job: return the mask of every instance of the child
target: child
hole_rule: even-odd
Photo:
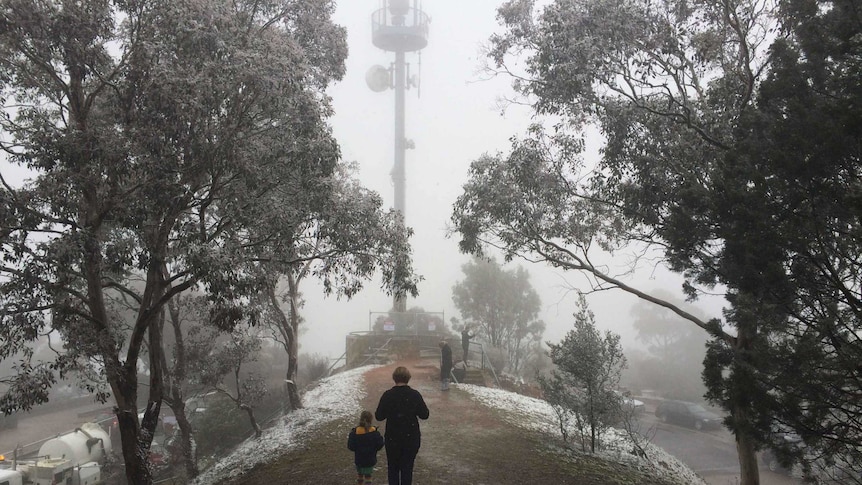
[[[377,453],[384,445],[384,439],[375,426],[371,426],[372,420],[372,413],[366,410],[361,412],[359,424],[360,425],[350,431],[348,439],[348,449],[355,452],[355,464],[357,472],[357,484],[362,485],[373,485],[372,475],[373,469],[377,461]]]

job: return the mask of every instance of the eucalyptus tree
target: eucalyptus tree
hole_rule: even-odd
[[[412,273],[407,242],[409,232],[394,212],[384,212],[378,195],[364,188],[352,177],[353,164],[339,163],[333,173],[325,177],[310,177],[292,174],[268,195],[269,202],[246,214],[255,236],[248,240],[254,250],[250,255],[266,273],[258,293],[249,297],[246,305],[253,308],[261,323],[270,329],[272,338],[280,344],[287,355],[286,388],[288,410],[303,407],[296,382],[299,362],[297,354],[302,299],[298,284],[309,276],[321,279],[325,292],[347,297],[352,297],[377,270],[381,271],[383,291],[393,293],[415,291],[415,278]],[[195,363],[186,336],[191,329],[218,337],[232,336],[233,332],[218,333],[207,324],[209,311],[205,298],[184,292],[170,300],[166,317],[172,331],[172,345],[166,345],[166,351],[172,351],[170,359],[163,359],[162,365],[166,390],[164,400],[171,408],[178,420],[187,476],[197,476],[191,425],[185,417],[183,392],[203,375],[201,366]],[[207,374],[207,382],[221,385],[222,374]],[[398,267],[408,271],[401,276],[389,269]],[[196,379],[189,379],[191,366],[197,368]],[[393,263],[400,257],[401,265]],[[201,353],[197,344],[196,353]]]
[[[309,276],[319,279],[326,295],[349,298],[355,295],[376,273],[380,273],[382,291],[394,295],[417,294],[416,286],[418,279],[413,272],[408,242],[411,232],[396,211],[383,211],[381,196],[362,186],[354,176],[355,165],[341,162],[330,177],[315,180],[313,184],[298,178],[278,188],[278,200],[291,201],[290,210],[266,212],[260,219],[264,234],[268,224],[292,229],[283,237],[266,241],[262,260],[271,277],[263,289],[262,308],[275,340],[281,344],[289,358],[286,378],[289,404],[292,409],[303,407],[296,383],[298,364],[298,339],[303,301],[299,285]]]
[[[56,370],[62,374],[83,360],[100,370],[114,399],[128,483],[149,484],[152,480],[147,458],[163,395],[160,371],[161,333],[155,322],[172,296],[197,286],[207,292],[215,310],[211,320],[227,329],[245,318],[243,303],[268,277],[255,255],[254,215],[283,180],[299,172],[310,178],[331,174],[339,153],[325,120],[331,111],[324,88],[341,77],[346,50],[343,29],[330,22],[334,2],[260,1],[45,2],[6,0],[0,15],[0,98],[4,103],[2,147],[10,162],[31,171],[28,183],[14,185],[4,168],[0,222],[2,241],[2,314],[0,358],[24,354],[0,402],[5,413],[45,401]],[[66,349],[52,362],[32,362],[25,344],[52,330],[64,336]],[[122,323],[106,302],[108,292],[124,293],[136,302],[137,311],[127,333],[121,332]],[[138,366],[145,340],[149,349],[151,387],[142,420],[138,418]],[[133,271],[144,275],[141,289],[125,283]],[[287,234],[290,228],[272,228]]]
[[[617,287],[670,309],[712,335],[703,375],[710,398],[730,411],[727,423],[736,436],[743,485],[759,484],[755,450],[770,443],[776,420],[793,427],[820,449],[853,456],[860,447],[858,355],[860,342],[858,247],[860,239],[859,165],[859,11],[853,1],[791,0],[779,3],[766,0],[678,1],[556,0],[537,12],[531,0],[507,2],[499,11],[506,32],[492,38],[491,59],[500,71],[515,75],[515,88],[540,114],[549,115],[549,129],[537,126],[506,155],[485,156],[474,162],[464,195],[456,202],[454,218],[464,251],[479,252],[486,243],[501,247],[508,257],[518,255],[589,274],[595,289]],[[659,255],[667,266],[685,277],[684,292],[690,298],[717,286],[726,289],[727,310],[708,321],[631,286],[604,266],[595,264],[596,248],[616,252],[634,241],[644,246],[641,256]],[[583,127],[598,126],[605,141],[598,167],[583,166]],[[804,367],[808,380],[792,380],[793,367]]]
[[[256,438],[260,437],[263,432],[255,412],[256,407],[269,391],[263,376],[248,369],[248,365],[257,362],[261,348],[260,328],[246,323],[235,326],[229,334],[207,326],[195,326],[190,329],[187,350],[194,382],[203,387],[203,393],[214,392],[227,398],[242,412],[246,414]]]
[[[538,294],[529,282],[529,273],[521,267],[511,270],[505,270],[493,259],[474,258],[474,260],[463,265],[464,279],[456,283],[452,290],[454,304],[461,314],[465,326],[475,326],[481,335],[493,346],[504,350],[508,358],[507,366],[515,373],[519,373],[531,342],[540,341],[545,328],[545,323],[537,317],[542,304]]]
[[[186,336],[193,323],[201,324],[205,301],[204,297],[182,293],[174,296],[168,303],[155,324],[161,327],[163,333],[166,326],[171,333],[164,335],[163,350],[159,352],[160,358],[159,364],[164,388],[162,399],[170,408],[176,420],[179,431],[178,441],[181,457],[176,464],[182,466],[187,478],[195,478],[199,472],[197,461],[197,449],[194,438],[195,433],[186,410],[186,392],[189,384],[188,379],[191,369],[187,347]]]

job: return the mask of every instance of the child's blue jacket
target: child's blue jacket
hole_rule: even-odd
[[[360,427],[353,428],[349,434],[347,445],[348,449],[355,452],[355,465],[358,467],[370,467],[375,465],[377,461],[377,453],[384,445],[384,441],[383,437],[379,432],[376,427],[373,426],[368,428]]]

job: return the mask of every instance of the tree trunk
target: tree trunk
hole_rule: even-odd
[[[140,423],[140,431],[138,435],[138,454],[143,460],[143,466],[149,469],[149,454],[156,427],[159,423],[160,411],[163,398],[163,379],[160,362],[162,349],[161,328],[162,320],[149,324],[148,331],[149,337],[150,375],[148,403]],[[147,481],[140,483],[152,484],[152,476],[148,476]],[[126,467],[128,476],[129,470],[128,461]]]
[[[165,402],[174,414],[179,430],[179,459],[186,471],[186,478],[195,478],[200,472],[195,451],[192,426],[186,413],[186,405],[183,394],[182,385],[186,377],[186,352],[180,317],[179,294],[168,302],[167,307],[171,317],[170,321],[174,331],[174,368],[169,368],[162,351],[162,366],[164,370],[166,394]],[[173,449],[172,456],[177,456]]]
[[[253,408],[246,404],[240,404],[240,409],[246,412],[249,418],[251,426],[252,426],[255,432],[255,437],[260,438],[262,434],[262,430],[259,425],[256,419]]]
[[[155,430],[159,422],[160,410],[164,395],[164,376],[162,364],[163,360],[163,344],[162,333],[164,322],[164,312],[160,310],[158,320],[148,326],[150,371],[148,405],[141,423],[142,431],[150,437],[145,444],[147,450],[149,450]]]
[[[597,420],[595,414],[594,401],[594,397],[593,392],[591,387],[588,387],[589,411],[589,423],[590,427],[591,439],[591,452],[595,454],[596,448],[596,434]]]
[[[270,304],[274,310],[273,314],[277,320],[282,335],[284,348],[288,358],[288,366],[285,378],[285,388],[288,410],[302,409],[302,404],[296,383],[298,368],[298,347],[297,343],[298,327],[300,319],[296,310],[298,304],[296,300],[298,289],[295,278],[289,274],[288,278],[289,290],[290,320],[285,316],[280,307],[274,286],[269,287],[267,291]]]
[[[756,452],[755,443],[748,430],[752,428],[749,423],[750,415],[747,402],[731,402],[734,424],[734,432],[740,469],[740,485],[759,485],[760,483],[758,466]]]
[[[296,379],[298,374],[298,343],[297,339],[301,319],[299,315],[299,296],[298,281],[292,273],[288,273],[288,277],[290,310],[290,317],[289,326],[291,339],[289,340],[287,380],[288,396],[292,410],[303,408],[296,383]]]
[[[190,479],[196,477],[199,473],[193,439],[193,430],[185,411],[184,395],[182,391],[182,385],[185,380],[186,371],[184,337],[182,332],[179,305],[179,294],[167,304],[171,319],[175,341],[175,356],[173,369],[168,372],[168,367],[162,351],[162,364],[165,371],[165,383],[169,397],[166,401],[174,414],[180,433],[180,459],[185,469],[186,477]]]
[[[734,432],[740,469],[740,485],[760,485],[755,442],[750,431],[753,427],[750,422],[752,417],[751,408],[752,404],[749,398],[749,390],[745,389],[746,383],[750,381],[749,369],[752,364],[750,360],[752,334],[756,332],[756,322],[743,322],[737,325],[738,333],[735,343],[735,361],[731,376],[730,408],[734,423]]]
[[[119,431],[127,481],[129,485],[152,485],[152,478],[148,465],[148,451],[151,435],[148,440],[142,436],[137,408],[137,349],[133,349],[134,342],[130,344],[129,355],[133,358],[127,358],[125,365],[118,360],[117,346],[109,329],[109,319],[104,298],[102,283],[102,265],[99,227],[91,226],[90,237],[85,238],[84,245],[85,260],[84,265],[85,275],[88,287],[88,305],[95,322],[99,323],[100,330],[105,335],[100,340],[102,357],[106,370],[108,383],[111,387],[116,403],[115,411]],[[140,322],[136,322],[136,330]],[[142,449],[144,442],[146,446]]]
[[[296,358],[289,358],[289,366],[286,375],[286,381],[285,383],[289,409],[290,410],[302,409],[302,404],[301,399],[296,382],[295,381],[297,373],[296,372]],[[293,367],[293,371],[291,373],[291,366]]]
[[[735,435],[739,463],[740,465],[740,485],[759,485],[760,483],[756,452],[753,440],[749,437],[747,433],[742,432]]]
[[[185,405],[180,394],[175,392],[173,396],[168,403],[177,421],[177,425],[179,429],[180,459],[185,470],[186,477],[190,479],[195,477],[199,474],[199,470],[197,466],[195,447],[193,443],[193,429],[189,421],[185,411]]]
[[[152,478],[148,463],[148,453],[149,443],[142,448],[143,437],[140,431],[140,426],[136,404],[137,398],[137,382],[136,367],[125,368],[112,385],[117,403],[115,410],[121,441],[121,446],[125,469],[126,478],[129,485],[152,485]]]
[[[152,485],[152,475],[149,466],[149,453],[156,426],[158,422],[163,395],[162,360],[162,344],[160,320],[164,316],[159,307],[161,298],[166,293],[161,271],[161,262],[165,259],[153,251],[153,261],[148,267],[146,284],[135,324],[130,339],[125,363],[120,369],[118,382],[114,389],[117,394],[117,416],[120,433],[127,480],[130,485]],[[145,335],[148,339],[150,363],[150,397],[142,419],[138,421],[137,398],[137,366]]]

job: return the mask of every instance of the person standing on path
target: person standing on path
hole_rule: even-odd
[[[441,349],[441,363],[440,367],[441,389],[443,391],[449,391],[449,377],[453,366],[452,351],[449,345],[446,341],[441,341],[439,345]]]
[[[385,438],[385,445],[387,460],[389,485],[412,485],[413,468],[415,459],[421,445],[421,435],[418,419],[429,419],[429,410],[420,393],[408,385],[411,375],[407,367],[399,366],[394,371],[392,377],[395,384],[392,388],[384,392],[375,411],[375,418],[379,421],[386,421]]]
[[[475,334],[471,334],[469,331],[469,327],[465,327],[461,334],[463,354],[463,360],[466,368],[468,364],[468,357],[470,341],[471,338],[475,337]]]
[[[372,475],[374,467],[377,462],[377,453],[384,445],[384,440],[377,428],[371,425],[373,416],[370,411],[363,410],[360,415],[359,425],[351,430],[349,434],[347,446],[349,450],[354,451],[355,455],[354,461],[357,472],[357,479],[356,483],[359,485],[373,485]]]

